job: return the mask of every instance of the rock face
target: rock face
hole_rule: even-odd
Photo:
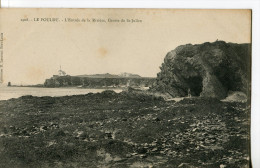
[[[202,44],[190,45],[192,44],[182,45],[171,51],[167,54],[160,68],[162,70],[157,75],[156,83],[151,90],[167,93],[174,97],[181,97],[186,96],[190,93],[192,96],[196,96],[220,98],[226,98],[228,91],[241,91],[245,93],[250,93],[251,63],[251,44],[243,44],[227,43],[223,41],[217,41],[212,43],[207,42]]]

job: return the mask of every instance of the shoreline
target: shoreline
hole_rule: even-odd
[[[73,87],[65,88],[46,88],[40,87],[42,88],[36,87],[4,87],[0,89],[0,100],[8,100],[14,98],[18,98],[22,96],[30,95],[40,97],[44,96],[57,97],[75,95],[82,95],[90,93],[95,93],[102,92],[106,90],[112,90],[116,92],[121,92],[125,90],[118,88],[111,88],[107,89],[101,88],[103,89],[89,88],[77,88]]]
[[[54,89],[56,88],[57,89],[61,88],[62,89],[66,88],[71,89],[104,89],[108,90],[110,89],[115,90],[113,89],[117,90],[119,89],[124,90],[122,89],[127,90],[128,87],[87,87],[73,86],[69,86],[57,87],[53,87],[37,86],[30,86],[32,85],[25,86],[13,85],[11,86],[2,86],[5,87],[11,87],[9,88],[15,87],[19,87],[17,88],[21,87],[24,88],[22,87],[31,88],[29,87],[34,88],[50,88],[50,89],[54,88]],[[141,89],[146,89],[147,91],[147,87],[132,87],[134,88]]]
[[[250,141],[250,133],[246,130],[250,128],[250,110],[245,103],[222,102],[216,99],[204,98],[185,98],[177,102],[173,101],[167,102],[162,98],[142,93],[105,91],[100,93],[58,97],[40,97],[26,96],[19,98],[0,102],[0,126],[0,140],[5,146],[0,153],[1,165],[10,165],[10,167],[25,167],[29,164],[33,167],[56,167],[60,165],[67,168],[71,163],[77,167],[93,167],[105,165],[112,167],[130,167],[141,163],[145,166],[154,165],[161,167],[166,167],[170,165],[180,165],[185,164],[189,166],[200,167],[204,165],[208,167],[218,167],[223,164],[230,168],[239,165],[248,165],[250,157],[247,145]],[[229,162],[228,157],[234,162]]]

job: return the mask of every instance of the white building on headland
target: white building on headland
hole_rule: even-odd
[[[66,72],[62,70],[61,71],[61,67],[60,65],[60,70],[57,72],[59,72],[59,76],[66,76]]]
[[[60,68],[58,71],[58,75],[53,75],[53,77],[51,78],[55,79],[61,76],[66,76],[67,75],[66,72],[61,69],[61,65]]]

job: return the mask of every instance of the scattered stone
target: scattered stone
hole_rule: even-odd
[[[146,158],[148,156],[146,154],[142,154],[138,156],[141,158]]]
[[[129,158],[133,155],[130,154],[126,154],[126,157]]]
[[[47,130],[47,126],[41,126],[40,129],[40,131],[46,131]]]
[[[220,168],[225,168],[227,166],[223,164],[222,165],[221,163]]]
[[[134,156],[139,154],[135,152],[130,155]]]
[[[157,117],[153,119],[154,121],[159,122],[161,120]]]
[[[182,163],[177,167],[180,168],[195,168],[195,167],[190,165],[187,163]]]

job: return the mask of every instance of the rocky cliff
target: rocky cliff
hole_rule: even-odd
[[[103,74],[97,74],[95,75],[90,75],[72,76],[66,75],[68,76],[59,76],[55,75],[49,79],[46,79],[44,85],[46,87],[67,87],[80,86],[88,88],[95,88],[112,87],[116,87],[125,88],[129,86],[134,87],[151,87],[155,82],[155,78],[143,77],[122,77],[117,75]]]
[[[251,61],[251,44],[245,44],[227,43],[223,41],[217,41],[212,43],[206,42],[207,43],[192,45],[193,44],[182,45],[173,50],[168,52],[160,68],[162,70],[157,75],[156,83],[151,90],[167,93],[174,97],[180,97],[187,96],[189,93],[193,96],[211,97],[220,98],[225,98],[229,91],[241,91],[245,93],[250,93]]]

